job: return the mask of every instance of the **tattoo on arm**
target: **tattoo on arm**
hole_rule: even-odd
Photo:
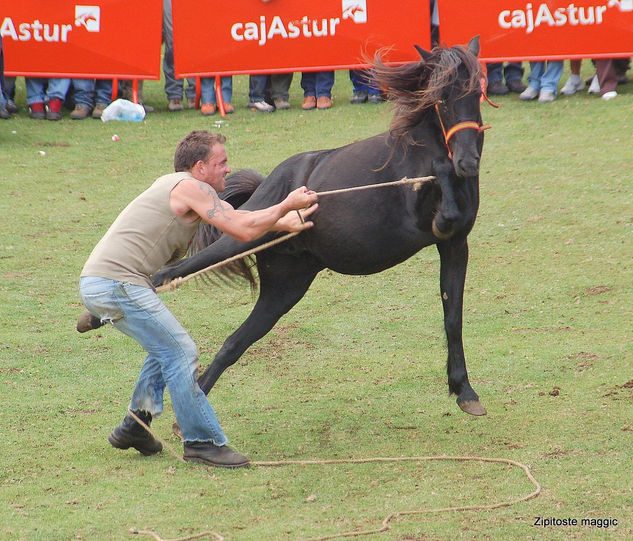
[[[210,186],[202,182],[199,182],[200,190],[206,193],[210,198],[212,202],[212,206],[206,213],[208,218],[211,219],[219,215],[223,216],[226,219],[230,219],[226,210],[218,196],[216,191]]]

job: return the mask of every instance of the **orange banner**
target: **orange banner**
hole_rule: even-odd
[[[465,4],[462,0],[439,0],[440,34],[442,42],[449,44],[463,43],[475,35],[480,35],[481,53],[479,57],[487,61],[564,59],[575,58],[633,57],[633,0],[571,0],[561,1],[483,0],[468,3],[468,16],[464,16]]]
[[[0,18],[0,35],[3,41],[6,75],[15,76],[120,78],[160,79],[160,56],[162,21],[162,0],[88,0],[85,5],[63,0],[21,0],[12,2],[3,2]]]
[[[294,0],[234,0],[214,10],[206,0],[172,0],[173,11],[175,70],[178,77],[326,70],[361,67],[367,66],[362,55],[372,56],[378,48],[388,47],[389,51],[385,58],[390,62],[407,62],[420,59],[413,46],[417,44],[425,48],[430,48],[430,15],[429,0],[401,0],[392,3],[381,0],[321,0],[317,2],[301,2]]]

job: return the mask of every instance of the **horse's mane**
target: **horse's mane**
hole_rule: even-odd
[[[477,57],[462,46],[448,47],[436,47],[430,52],[425,53],[425,57],[420,62],[395,66],[386,65],[383,61],[384,52],[378,52],[374,59],[372,76],[377,87],[386,90],[394,111],[391,123],[390,132],[396,142],[409,139],[410,130],[420,123],[427,111],[440,101],[446,88],[455,84],[459,77],[459,66],[465,67],[467,78],[461,84],[462,96],[480,90],[484,75]]]

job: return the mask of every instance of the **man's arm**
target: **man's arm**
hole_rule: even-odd
[[[312,222],[304,222],[301,220],[316,211],[316,194],[302,187],[290,193],[286,199],[280,203],[264,209],[253,211],[246,211],[236,210],[228,203],[220,199],[216,191],[208,184],[195,180],[186,179],[180,182],[171,192],[170,201],[172,209],[179,216],[184,216],[192,211],[203,220],[240,241],[245,242],[255,240],[270,230],[281,231],[301,231],[312,226]],[[300,218],[298,213],[293,211],[302,209]]]

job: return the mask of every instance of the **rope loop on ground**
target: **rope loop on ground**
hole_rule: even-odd
[[[334,539],[373,535],[387,531],[391,529],[390,522],[399,517],[450,512],[458,512],[492,510],[511,506],[538,497],[541,492],[541,486],[532,474],[528,465],[513,460],[504,458],[494,458],[474,456],[454,456],[441,455],[437,456],[355,458],[347,459],[300,460],[264,461],[255,461],[250,464],[259,467],[307,466],[316,465],[352,464],[383,463],[447,461],[491,463],[504,464],[521,469],[535,489],[528,494],[517,498],[490,504],[445,507],[395,511],[386,516],[381,523],[381,527],[370,530],[345,532],[336,534],[301,539],[300,541],[323,541]],[[163,539],[153,531],[130,529],[133,534],[153,536],[156,541],[187,541],[207,537],[211,537],[217,541],[224,541],[224,537],[213,531],[208,531],[191,536],[174,539]],[[184,462],[183,458],[175,452],[173,448],[151,430],[149,426],[130,410],[129,414],[169,451],[179,462]],[[212,472],[213,468],[209,467],[207,471]]]

